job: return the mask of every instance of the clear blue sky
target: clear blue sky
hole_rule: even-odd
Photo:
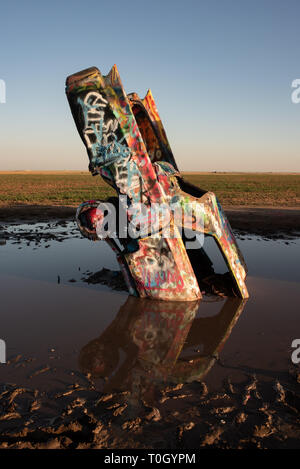
[[[182,170],[300,171],[300,105],[291,102],[291,82],[300,76],[300,0],[207,0],[97,1],[55,1],[13,1],[0,3],[0,79],[5,80],[7,89],[6,104],[0,104],[0,170],[21,169],[87,169],[88,161],[86,153],[73,122],[64,92],[65,76],[95,64],[105,74],[117,63],[126,92],[137,91],[142,97],[148,88],[152,89],[175,156]]]

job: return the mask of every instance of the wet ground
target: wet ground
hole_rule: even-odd
[[[6,364],[0,364],[0,447],[145,447],[152,448],[235,447],[300,447],[300,380],[299,369],[291,360],[293,339],[300,339],[299,305],[300,295],[300,238],[281,235],[275,239],[239,233],[238,240],[249,267],[248,284],[250,300],[228,299],[205,294],[200,302],[170,304],[137,299],[127,296],[113,252],[103,243],[82,239],[74,222],[52,221],[42,223],[2,224],[0,230],[0,277],[1,319],[0,338],[6,342]],[[206,240],[205,247],[219,272],[226,271],[212,241]]]

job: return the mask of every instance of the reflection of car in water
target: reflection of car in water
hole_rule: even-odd
[[[173,302],[153,301],[129,297],[113,321],[99,338],[93,340],[83,347],[80,353],[79,362],[80,367],[83,372],[90,373],[93,378],[104,378],[104,392],[117,391],[128,391],[138,399],[144,397],[153,386],[165,383],[188,382],[201,379],[213,365],[219,353],[230,334],[244,307],[246,301],[238,298],[229,298],[221,302],[221,308],[218,314],[212,317],[196,317],[201,305],[201,301],[189,302]]]

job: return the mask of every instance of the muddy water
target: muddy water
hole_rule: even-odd
[[[57,389],[86,378],[94,380],[98,389],[107,392],[115,390],[130,390],[133,394],[146,392],[150,383],[187,382],[205,379],[211,388],[218,388],[229,374],[237,382],[244,373],[254,373],[262,379],[280,379],[291,364],[291,342],[300,336],[299,305],[300,259],[300,239],[271,240],[243,235],[239,242],[249,267],[248,286],[251,298],[247,301],[204,296],[200,302],[171,304],[133,299],[124,291],[114,291],[109,286],[88,284],[84,280],[91,274],[102,269],[118,269],[114,255],[104,243],[93,243],[80,237],[74,223],[45,223],[2,226],[0,233],[0,279],[1,317],[0,338],[5,341],[7,364],[0,364],[0,381],[44,389]],[[208,240],[205,246],[218,271],[224,269],[221,258]]]

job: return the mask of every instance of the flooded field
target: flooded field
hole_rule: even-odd
[[[0,231],[0,274],[1,320],[0,337],[6,344],[6,364],[0,364],[1,442],[5,445],[45,445],[49,447],[126,447],[172,447],[216,446],[221,447],[300,447],[299,406],[299,369],[291,361],[293,339],[300,339],[299,314],[300,292],[300,239],[290,238],[270,239],[244,234],[237,237],[249,269],[247,283],[250,294],[249,301],[204,295],[202,301],[178,304],[137,299],[128,296],[117,270],[118,266],[113,252],[102,242],[93,243],[81,237],[74,222],[52,222],[2,225]],[[204,244],[218,271],[224,269],[223,262],[208,239]]]

